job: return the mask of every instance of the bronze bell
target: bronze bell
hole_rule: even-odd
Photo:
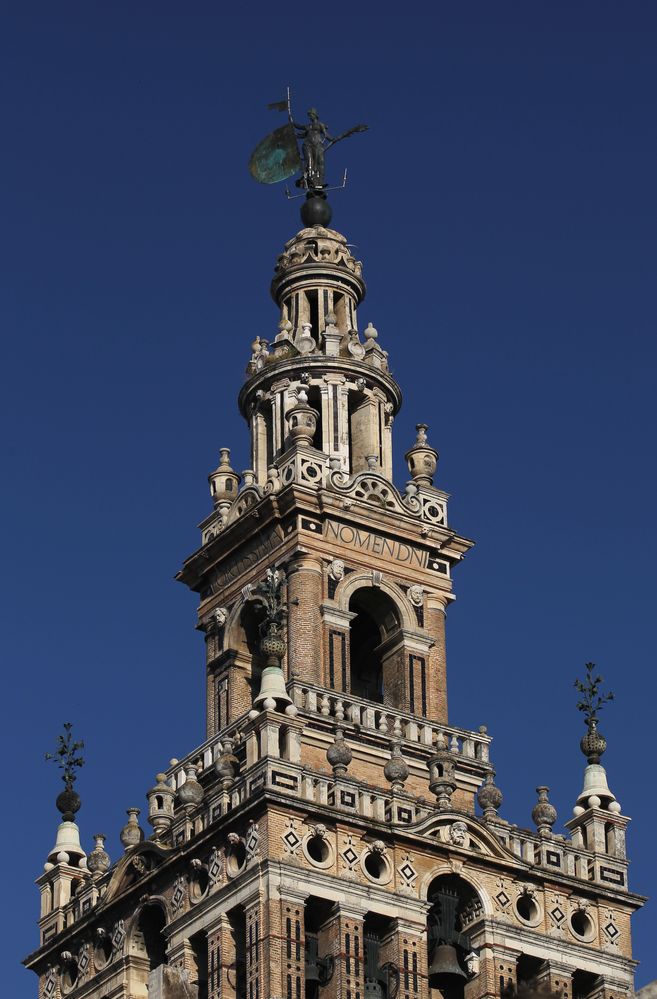
[[[450,944],[438,944],[435,949],[429,971],[429,978],[431,986],[441,988],[456,984],[461,980],[467,979],[467,975],[462,969],[459,963],[455,947]]]
[[[318,941],[316,936],[307,932],[305,944],[305,977],[306,983],[318,986],[321,979],[318,952]]]

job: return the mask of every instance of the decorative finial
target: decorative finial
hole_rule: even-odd
[[[352,760],[352,752],[344,738],[344,730],[338,727],[335,732],[334,741],[328,749],[326,753],[327,759],[332,768],[335,777],[343,776],[347,773],[347,769]]]
[[[600,690],[604,678],[600,675],[594,675],[595,664],[591,662],[585,664],[586,676],[584,682],[576,678],[574,686],[583,697],[577,702],[577,709],[583,713],[584,721],[588,728],[588,732],[582,739],[580,743],[581,751],[587,758],[589,764],[598,764],[607,746],[605,738],[597,731],[598,715],[604,705],[614,699],[614,694],[610,692],[602,694]]]
[[[436,471],[438,460],[438,452],[429,445],[427,437],[428,425],[421,423],[416,425],[416,440],[405,456],[412,478],[418,486],[433,486],[433,477]]]
[[[545,786],[541,786],[536,788],[538,799],[537,803],[532,810],[532,818],[537,827],[539,835],[546,837],[550,835],[557,816],[557,811],[549,801],[548,797],[549,787]]]
[[[63,821],[73,822],[75,813],[81,808],[81,800],[77,792],[73,790],[73,785],[77,777],[76,771],[84,765],[85,760],[78,752],[85,747],[82,740],[73,741],[72,732],[72,723],[68,722],[63,724],[64,734],[57,737],[57,746],[54,753],[45,753],[45,760],[54,762],[62,771],[62,779],[66,789],[59,794],[56,800],[56,805],[62,816]]]
[[[287,111],[288,122],[265,137],[254,150],[249,161],[249,170],[254,179],[261,183],[270,184],[286,180],[300,171],[301,175],[295,183],[306,192],[300,215],[305,226],[328,225],[331,219],[331,209],[326,199],[326,192],[330,190],[325,177],[325,154],[328,149],[349,136],[367,130],[368,126],[359,124],[334,137],[330,135],[327,125],[321,121],[317,110],[311,107],[307,113],[309,122],[299,123],[295,121],[292,114],[290,89],[288,87],[286,100],[274,102],[267,107],[271,110]],[[346,184],[346,173],[341,186]],[[287,198],[293,198],[286,189]]]
[[[503,800],[503,795],[501,791],[495,784],[495,771],[491,771],[486,777],[486,781],[479,789],[477,793],[477,800],[483,812],[484,821],[489,822],[495,820],[497,817],[498,810]]]
[[[409,768],[402,754],[402,743],[400,738],[394,738],[391,743],[391,755],[384,767],[384,774],[386,778],[390,783],[393,791],[403,791],[405,782],[408,778],[409,774]]]

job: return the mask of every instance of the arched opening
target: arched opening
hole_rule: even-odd
[[[156,903],[145,904],[140,913],[137,922],[137,931],[141,936],[146,957],[148,961],[149,970],[153,970],[168,963],[166,951],[166,939],[164,932],[166,921],[165,913],[162,907]]]
[[[350,623],[349,649],[350,665],[350,691],[354,696],[396,707],[404,707],[403,639],[399,611],[390,597],[376,587],[365,587],[356,591],[351,598],[348,609],[355,615]]]
[[[334,960],[332,954],[331,924],[335,917],[336,911],[334,902],[318,897],[311,896],[306,899],[304,910],[304,947],[305,969],[305,999],[321,999],[322,989],[332,978],[334,971]]]
[[[395,955],[392,947],[394,940],[394,925],[391,918],[369,911],[365,916],[363,928],[364,970],[365,995],[385,999],[397,994],[399,987],[399,972],[398,963],[389,959]]]
[[[465,984],[472,975],[469,966],[469,959],[473,954],[469,936],[471,925],[484,913],[481,901],[475,889],[466,881],[455,875],[437,877],[430,885],[427,898],[431,906],[427,920],[429,995],[433,997],[441,996],[445,999],[463,999]]]
[[[226,953],[222,956],[222,960],[225,964],[228,983],[230,989],[237,999],[246,999],[247,993],[247,973],[246,960],[247,956],[246,935],[246,919],[244,910],[240,905],[227,912],[230,926],[230,936]]]
[[[317,421],[315,433],[313,434],[312,446],[321,451],[323,450],[323,435],[322,400],[320,390],[318,386],[307,386],[308,404],[317,414]]]
[[[206,932],[201,931],[190,937],[189,941],[192,952],[193,960],[194,964],[191,975],[191,984],[195,986],[197,990],[196,999],[208,999],[208,940]]]
[[[517,992],[526,992],[538,988],[546,969],[546,962],[539,958],[529,955],[521,954],[517,961],[516,972]]]
[[[578,969],[573,973],[572,982],[572,991],[573,999],[586,999],[600,988],[601,981],[600,976]]]

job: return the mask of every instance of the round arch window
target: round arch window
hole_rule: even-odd
[[[541,907],[532,893],[524,891],[518,895],[515,905],[516,912],[520,920],[529,925],[536,926],[541,920],[542,916]]]
[[[364,852],[361,858],[361,867],[365,875],[371,882],[382,885],[390,882],[392,875],[392,869],[388,859],[383,851],[370,848]]]
[[[303,854],[306,858],[314,867],[322,869],[330,868],[334,862],[334,849],[329,839],[325,836],[321,836],[316,833],[312,833],[303,838],[302,845]]]
[[[595,931],[595,925],[590,915],[583,909],[577,909],[571,914],[570,921],[570,927],[574,936],[583,941],[592,941]]]

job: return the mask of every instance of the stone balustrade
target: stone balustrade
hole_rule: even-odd
[[[375,705],[368,701],[349,695],[337,694],[318,687],[294,681],[287,687],[295,705],[301,712],[323,716],[339,722],[346,721],[389,738],[394,737],[432,749],[439,734],[443,736],[450,751],[458,756],[488,764],[491,737],[487,736],[483,727],[478,733],[425,720],[385,705]]]

